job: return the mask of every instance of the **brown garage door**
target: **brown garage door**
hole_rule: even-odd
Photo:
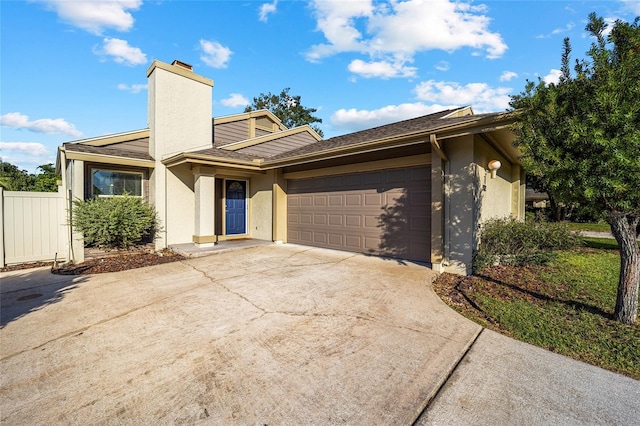
[[[430,218],[431,204],[430,166],[416,167],[376,171],[288,181],[288,242],[386,256],[428,262],[430,255]]]

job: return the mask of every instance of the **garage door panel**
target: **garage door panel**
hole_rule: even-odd
[[[380,241],[379,237],[365,237],[364,240],[364,247],[363,247],[367,253],[379,254],[380,248]]]
[[[380,225],[380,220],[379,216],[368,215],[364,215],[364,226],[367,228],[378,228]]]
[[[415,181],[421,180],[422,181],[430,181],[431,177],[430,175],[431,171],[430,168],[423,168],[417,167],[419,168],[414,168],[406,169],[408,172],[410,176],[409,177],[410,180]]]
[[[424,261],[428,261],[430,252],[430,211],[431,207],[430,170],[428,166],[398,169],[288,181],[288,236],[289,242]]]
[[[382,171],[378,172],[373,172],[365,174],[363,179],[366,184],[379,184],[384,182],[384,173],[385,172]]]
[[[374,206],[379,207],[383,202],[383,198],[384,200],[383,194],[373,193],[375,194],[364,194],[364,205],[367,206]]]
[[[358,207],[362,205],[362,195],[360,194],[351,194],[349,193],[345,195],[345,205],[348,206],[354,207]]]
[[[343,235],[339,234],[328,234],[329,239],[329,243],[331,246],[335,246],[340,247],[344,245],[344,240]]]
[[[312,224],[312,214],[306,213],[301,213],[299,214],[298,223],[301,225],[305,225]]]
[[[331,226],[336,226],[340,227],[344,226],[344,216],[342,215],[330,214],[328,218],[329,224]]]
[[[359,215],[345,215],[345,223],[347,227],[361,227],[362,225],[362,217]]]
[[[345,242],[345,246],[355,251],[361,251],[363,247],[362,240],[363,239],[359,236],[353,235],[346,235]]]
[[[328,221],[328,218],[326,214],[314,214],[313,217],[313,224],[316,225],[327,225]]]
[[[327,244],[328,242],[328,235],[324,232],[313,232],[313,242],[317,244]]]
[[[329,195],[329,200],[328,198],[329,206],[332,207],[342,207],[344,204],[344,197],[341,195]]]
[[[386,176],[385,182],[392,183],[397,183],[404,184],[407,180],[407,170],[405,169],[394,169],[396,170],[391,170],[387,171]]]
[[[427,210],[430,209],[431,195],[431,191],[421,190],[412,190],[410,196],[406,200],[406,205],[413,207],[423,207]]]

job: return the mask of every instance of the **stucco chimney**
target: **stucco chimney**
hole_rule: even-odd
[[[150,132],[150,153],[157,161],[182,152],[210,148],[212,143],[212,88],[214,84],[212,80],[194,73],[191,65],[177,60],[170,65],[159,61],[154,61],[147,72],[148,82],[148,117]]]
[[[179,61],[174,61],[171,65],[155,60],[147,70],[148,86],[148,123],[150,132],[149,143],[149,153],[155,160],[155,166],[149,178],[149,194],[159,216],[164,230],[156,241],[156,249],[165,248],[171,241],[167,225],[170,221],[167,188],[179,181],[161,161],[180,153],[210,148],[212,144],[212,95],[213,81],[194,73],[191,66]]]

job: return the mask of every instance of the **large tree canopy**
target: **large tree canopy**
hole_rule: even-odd
[[[301,96],[294,96],[289,94],[290,88],[284,88],[279,95],[273,94],[269,92],[265,94],[261,92],[260,96],[253,98],[253,103],[245,108],[244,112],[248,112],[263,109],[267,109],[280,119],[287,128],[292,128],[308,124],[323,138],[323,132],[319,127],[312,123],[322,123],[322,119],[312,115],[318,110],[315,108],[306,108],[301,103]]]
[[[522,161],[526,170],[540,180],[557,201],[587,206],[597,212],[603,212],[621,249],[621,269],[615,313],[615,318],[630,325],[636,320],[638,307],[638,286],[640,279],[640,250],[636,242],[640,217],[640,37],[639,16],[633,24],[617,20],[608,36],[605,21],[591,13],[586,29],[594,39],[586,59],[576,60],[572,73],[570,61],[571,46],[569,39],[565,39],[562,60],[562,76],[557,84],[545,84],[541,79],[537,83],[528,82],[523,93],[513,97],[511,105],[516,111],[516,144],[523,154]]]

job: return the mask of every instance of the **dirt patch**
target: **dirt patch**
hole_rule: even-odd
[[[120,252],[108,254],[98,257],[91,258],[80,264],[74,265],[67,265],[57,268],[52,268],[52,273],[64,275],[76,275],[95,274],[121,271],[155,265],[178,261],[185,259],[185,257],[168,250],[157,252]]]

